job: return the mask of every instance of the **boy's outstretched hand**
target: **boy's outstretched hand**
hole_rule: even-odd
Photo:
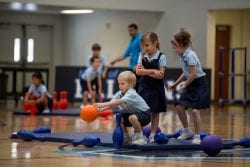
[[[98,111],[103,111],[109,108],[108,106],[107,106],[103,103],[95,103],[92,105],[96,107]]]

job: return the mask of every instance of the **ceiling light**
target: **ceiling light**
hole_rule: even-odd
[[[10,4],[10,8],[14,10],[21,10],[22,8],[22,3],[18,2],[13,2]]]
[[[62,10],[61,13],[64,14],[85,14],[92,13],[95,11],[93,10]]]
[[[37,5],[33,3],[28,3],[25,5],[25,9],[29,11],[36,11],[37,9]]]

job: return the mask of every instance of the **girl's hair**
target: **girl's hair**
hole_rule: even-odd
[[[191,34],[187,31],[185,30],[187,29],[181,28],[178,32],[174,34],[174,38],[178,44],[185,48],[190,46],[192,45],[191,38]]]
[[[126,82],[127,82],[133,85],[133,88],[136,84],[136,77],[134,73],[130,71],[124,71],[120,73],[118,77],[119,78],[120,77],[126,80]]]
[[[40,80],[43,85],[44,83],[43,77],[41,72],[35,72],[34,74],[33,72],[32,78],[36,78]]]
[[[141,39],[141,44],[143,44],[146,39],[149,39],[152,43],[156,42],[156,45],[157,49],[160,49],[160,45],[157,34],[153,32],[148,32],[144,34]]]

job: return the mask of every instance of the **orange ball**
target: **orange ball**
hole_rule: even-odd
[[[84,106],[81,110],[80,115],[82,119],[83,120],[87,122],[91,122],[93,121],[98,117],[99,113],[97,109],[97,108],[92,105],[88,105]]]

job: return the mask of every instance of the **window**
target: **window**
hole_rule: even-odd
[[[15,38],[14,41],[14,62],[16,62],[20,61],[20,48],[21,50],[20,45],[20,38]]]
[[[28,39],[27,48],[27,62],[33,62],[34,60],[34,39],[30,38]],[[21,47],[21,39],[19,38],[15,38],[14,41],[14,62],[18,62],[20,61]]]
[[[28,39],[28,47],[27,45],[28,49],[27,47],[28,54],[27,59],[28,62],[33,62],[34,58],[34,39],[30,39],[32,38]]]

